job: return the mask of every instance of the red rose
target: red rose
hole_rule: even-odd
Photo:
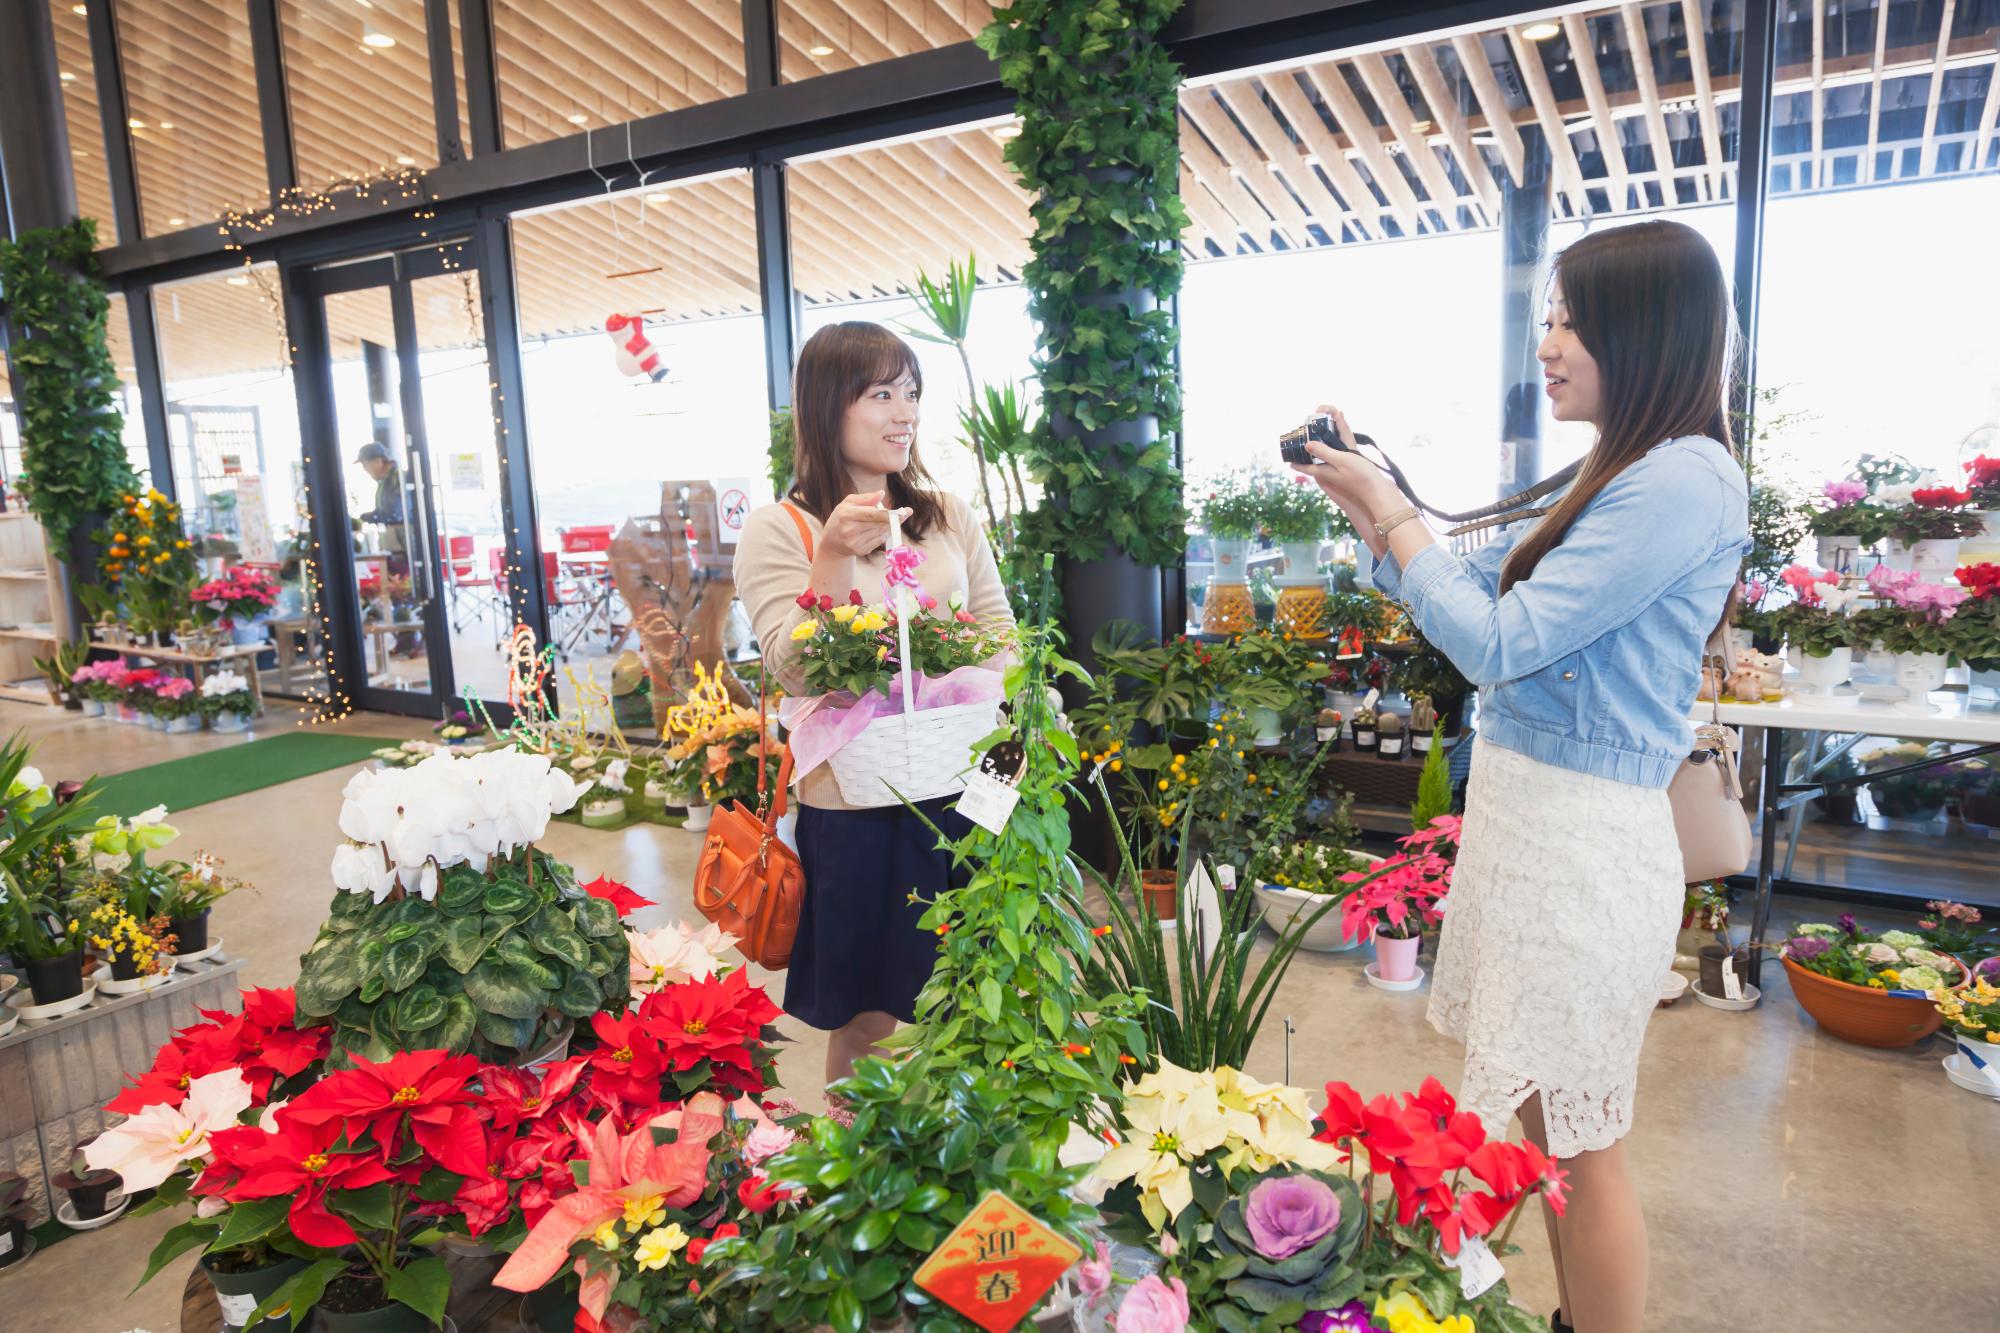
[[[818,599],[818,608],[823,612],[830,612],[834,606],[834,602],[831,596],[823,594]]]
[[[803,609],[812,610],[817,603],[817,598],[809,588],[795,599],[795,603]]]
[[[789,1192],[761,1176],[752,1176],[742,1181],[738,1188],[739,1201],[752,1213],[761,1215],[792,1196]]]
[[[858,589],[851,589],[848,598],[850,604],[858,607],[864,605],[864,598]]]

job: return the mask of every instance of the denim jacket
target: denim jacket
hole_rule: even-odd
[[[1578,517],[1561,542],[1542,557],[1532,575],[1499,596],[1501,564],[1532,523],[1514,523],[1468,557],[1454,557],[1440,545],[1426,548],[1400,570],[1392,556],[1376,564],[1375,584],[1406,607],[1417,626],[1480,691],[1480,737],[1548,764],[1652,789],[1667,787],[1691,743],[1687,716],[1698,688],[1700,656],[1750,546],[1744,471],[1718,442],[1694,435],[1663,442],[1612,480]]]

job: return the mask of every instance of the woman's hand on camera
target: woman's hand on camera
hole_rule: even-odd
[[[861,557],[883,548],[888,540],[890,511],[881,507],[883,491],[853,493],[845,497],[829,516],[823,528],[822,543],[833,554],[850,557]],[[897,512],[906,520],[912,511],[905,507]]]
[[[1315,412],[1333,418],[1339,436],[1348,447],[1347,451],[1336,450],[1316,440],[1307,441],[1306,449],[1318,462],[1309,465],[1293,464],[1294,470],[1312,479],[1343,510],[1359,532],[1372,532],[1376,517],[1401,503],[1400,493],[1382,470],[1354,451],[1354,436],[1343,413],[1333,405],[1321,404]]]

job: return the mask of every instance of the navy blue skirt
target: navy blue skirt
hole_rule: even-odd
[[[914,1002],[933,971],[940,941],[918,925],[928,903],[908,901],[913,890],[928,900],[947,888],[964,887],[970,870],[953,868],[935,833],[901,805],[861,810],[832,810],[800,805],[796,837],[807,885],[782,1003],[787,1013],[815,1028],[834,1031],[864,1012],[884,1012],[906,1022],[914,1020]],[[963,838],[972,825],[951,807],[957,797],[944,797],[916,806],[951,839]]]

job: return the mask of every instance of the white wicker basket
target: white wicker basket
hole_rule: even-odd
[[[972,747],[999,726],[998,702],[992,700],[903,713],[899,711],[882,714],[828,758],[844,801],[859,808],[898,805],[903,797],[915,802],[956,794],[964,789],[963,775],[972,767]]]

